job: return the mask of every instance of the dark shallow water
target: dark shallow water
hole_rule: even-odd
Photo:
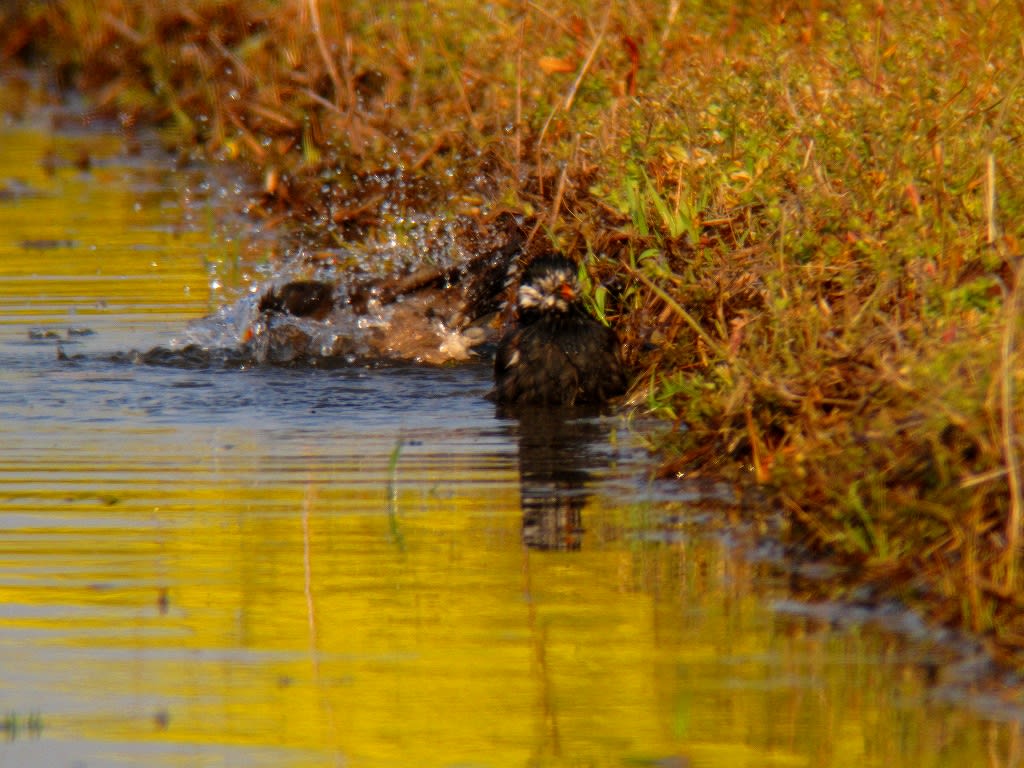
[[[727,494],[648,481],[643,425],[619,417],[503,419],[483,396],[490,384],[487,366],[351,368],[138,365],[122,354],[182,338],[189,322],[212,312],[260,269],[261,255],[208,223],[222,220],[216,202],[236,195],[153,156],[126,158],[116,138],[54,135],[23,125],[0,135],[0,184],[19,193],[0,197],[0,718],[0,766],[510,766],[943,766],[1020,764],[1020,731],[1013,709],[971,707],[963,694],[937,696],[922,655],[946,656],[833,615],[799,608],[777,563],[744,556],[752,534],[728,522]],[[88,145],[94,170],[43,174],[37,159],[52,147],[72,155]]]

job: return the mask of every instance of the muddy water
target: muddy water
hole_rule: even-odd
[[[15,127],[0,134],[0,713],[2,766],[877,766],[1018,765],[1022,748],[1012,709],[989,713],[929,686],[919,659],[938,650],[897,641],[855,624],[839,630],[778,607],[791,599],[778,568],[753,564],[713,520],[725,512],[645,480],[639,428],[618,419],[524,422],[499,418],[482,396],[488,387],[487,366],[310,369],[133,365],[114,353],[168,343],[226,299],[220,287],[254,271],[260,259],[224,233],[216,188],[154,156],[124,158],[119,141],[95,136],[52,136],[39,126]],[[44,174],[40,156],[75,157],[86,146],[94,161],[87,173],[65,163]]]

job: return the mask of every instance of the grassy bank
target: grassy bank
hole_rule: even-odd
[[[597,310],[627,338],[638,377],[634,396],[672,424],[660,448],[665,475],[725,474],[759,483],[790,518],[795,543],[849,565],[853,583],[923,608],[939,623],[965,628],[984,638],[999,659],[1024,667],[1021,454],[1021,297],[1017,287],[1024,214],[1024,44],[1021,6],[1000,2],[810,3],[578,2],[319,2],[315,0],[144,3],[127,0],[64,0],[0,9],[0,50],[8,64],[42,67],[126,128],[153,122],[181,155],[243,161],[260,180],[265,194],[250,212],[315,249],[397,227],[410,212],[436,211],[483,229],[507,210],[522,216],[533,239],[584,258]]]

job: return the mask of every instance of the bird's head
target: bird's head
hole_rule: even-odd
[[[523,275],[517,294],[517,307],[521,312],[566,313],[579,299],[579,286],[577,280],[577,266],[563,256],[541,256],[530,263]]]

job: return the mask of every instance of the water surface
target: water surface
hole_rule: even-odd
[[[334,369],[130,364],[116,353],[169,343],[226,299],[220,286],[260,265],[220,228],[235,196],[151,153],[129,158],[116,137],[58,135],[34,125],[6,127],[0,140],[0,371],[0,660],[1,766],[857,766],[1019,765],[1022,746],[1014,717],[938,700],[920,663],[923,649],[859,626],[831,632],[828,623],[775,609],[790,596],[787,578],[773,564],[754,564],[735,543],[726,505],[647,480],[641,428],[620,418],[524,421],[500,417],[483,397],[490,383],[486,365]],[[48,175],[38,161],[49,152],[73,157],[83,146],[94,159],[87,173],[65,163]]]

